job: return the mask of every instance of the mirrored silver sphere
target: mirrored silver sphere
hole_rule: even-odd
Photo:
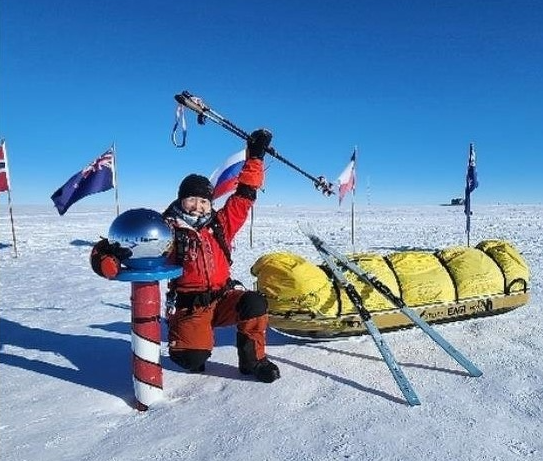
[[[137,265],[139,260],[144,263],[152,265],[152,259],[160,258],[162,259],[172,240],[172,233],[170,229],[163,220],[161,214],[151,209],[140,208],[128,210],[119,215],[112,223],[109,230],[108,239],[111,243],[117,242],[123,247],[132,250],[132,256],[126,261],[122,261],[128,265]]]

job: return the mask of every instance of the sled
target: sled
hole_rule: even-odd
[[[427,323],[442,323],[500,314],[513,310],[529,302],[529,268],[520,253],[508,242],[497,240],[484,240],[475,247],[455,247],[432,252],[398,252],[384,256],[370,253],[349,255],[348,259],[359,265],[370,276],[366,283],[351,277],[350,281],[363,296],[365,309],[371,313],[371,318],[380,331],[389,331],[413,327],[413,322],[401,310],[402,305],[410,308]],[[324,267],[315,265],[298,255],[287,253],[273,253],[260,257],[250,270],[257,277],[256,288],[267,296],[269,305],[269,323],[272,328],[287,335],[310,338],[335,338],[368,333],[360,316],[353,308],[344,292],[334,284]],[[383,288],[391,295],[385,298],[381,295]]]
[[[411,308],[426,322],[432,324],[466,320],[467,319],[495,315],[509,312],[529,302],[529,290],[508,295],[502,295],[477,297],[456,302],[421,306]],[[273,312],[269,317],[269,323],[271,327],[281,333],[291,336],[314,338],[329,338],[354,336],[368,333],[359,316],[355,314],[341,316],[335,319],[325,318],[319,318],[311,314],[291,313],[278,314]],[[384,332],[413,327],[414,323],[398,309],[391,309],[387,310],[370,311],[374,322],[378,329]]]

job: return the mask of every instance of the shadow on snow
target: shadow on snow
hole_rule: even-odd
[[[124,339],[120,339],[95,336],[65,334],[26,326],[0,317],[0,329],[2,333],[0,340],[0,345],[2,349],[0,353],[0,363],[47,375],[95,389],[121,398],[128,402],[133,400],[131,361],[126,359],[131,355],[130,342]],[[40,360],[13,355],[4,352],[5,345],[10,345],[26,349],[32,349],[61,355],[73,364],[74,368],[57,365]]]
[[[131,327],[129,322],[117,322],[100,325],[88,325],[92,328],[125,335],[127,339],[64,333],[29,327],[10,320],[0,318],[0,329],[2,333],[0,340],[0,363],[24,369],[95,389],[121,398],[131,406],[134,401],[130,337]],[[269,355],[274,360],[314,374],[323,376],[368,393],[379,396],[391,401],[404,403],[403,400],[379,390],[373,389],[349,379],[338,376],[322,370],[281,357]],[[346,351],[319,344],[313,344],[303,339],[287,337],[268,329],[268,345],[273,346],[288,345],[298,345],[350,356],[355,360],[360,359],[381,361],[381,358]],[[5,353],[6,345],[58,354],[73,364],[74,368],[57,365],[44,361]],[[239,380],[252,380],[251,377],[240,375],[236,366],[216,362],[211,358],[206,369],[206,375]],[[215,328],[215,347],[235,346],[236,334],[236,327]],[[403,366],[421,368],[461,375],[465,374],[459,371],[404,362]],[[183,373],[187,373],[163,355],[161,362],[163,369]],[[161,321],[161,341],[167,341],[167,322]],[[233,353],[238,359],[234,348]]]

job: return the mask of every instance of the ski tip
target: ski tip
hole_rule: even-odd
[[[469,373],[471,377],[481,377],[483,374],[484,373],[480,370],[476,368],[474,370],[470,370],[470,372]]]
[[[400,389],[403,395],[406,400],[406,403],[411,407],[415,406],[419,406],[421,405],[421,401],[420,401],[418,396],[414,390],[412,389],[410,385],[405,386],[407,387],[400,387]]]

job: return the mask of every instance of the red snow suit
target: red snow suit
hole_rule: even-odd
[[[172,211],[177,202],[173,202],[164,214],[165,220],[174,230],[176,235],[173,247],[169,255],[169,262],[182,266],[183,270],[181,277],[170,281],[170,290],[175,290],[177,297],[175,313],[169,315],[169,352],[193,350],[210,353],[214,345],[213,328],[237,324],[238,332],[244,335],[253,342],[257,361],[265,356],[265,333],[268,323],[266,300],[256,298],[257,294],[231,287],[230,281],[231,277],[229,255],[234,237],[245,222],[256,195],[255,191],[262,186],[264,177],[263,160],[250,158],[246,160],[239,177],[238,190],[228,198],[223,208],[217,211],[214,218],[219,224],[219,228],[207,224],[198,230],[190,226]],[[229,250],[225,251],[216,235],[222,228],[223,240]],[[241,193],[244,188],[254,192],[250,194]],[[245,293],[244,301],[240,300]],[[251,300],[260,301],[255,304]]]

